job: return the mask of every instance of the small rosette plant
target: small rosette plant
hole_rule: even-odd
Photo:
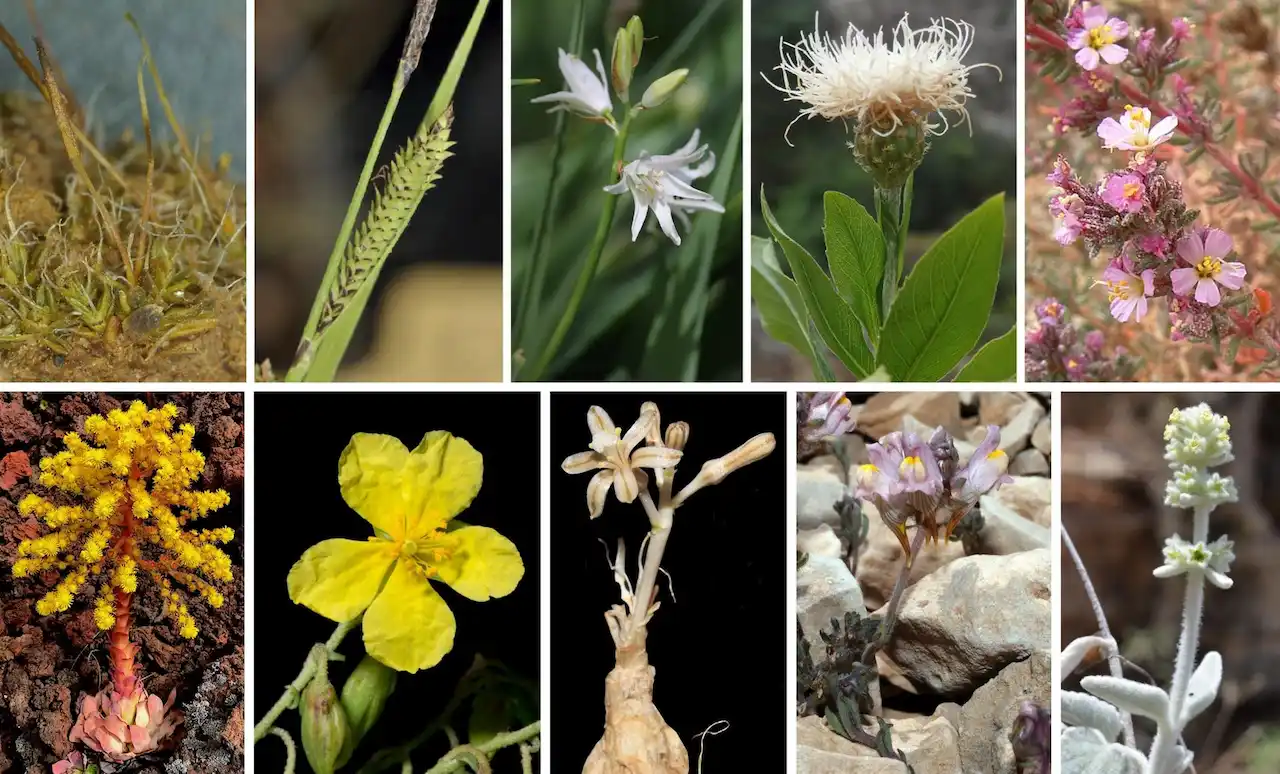
[[[1003,194],[990,198],[959,221],[926,251],[907,278],[902,279],[912,200],[912,180],[934,137],[950,128],[948,113],[967,123],[971,70],[989,65],[963,63],[975,39],[972,24],[943,18],[922,29],[912,29],[905,14],[887,41],[883,31],[871,36],[851,25],[841,38],[815,32],[802,35],[798,43],[783,42],[778,82],[768,81],[789,100],[803,104],[797,118],[840,120],[853,128],[853,159],[874,181],[874,217],[856,200],[833,190],[824,196],[824,231],[828,272],[777,222],[762,188],[759,207],[772,239],[752,238],[752,294],[767,334],[797,349],[811,362],[816,379],[835,380],[827,356],[834,355],[856,378],[868,380],[932,383],[953,375],[958,381],[1005,381],[1017,376],[1016,340],[1012,330],[973,352],[986,328],[995,299],[1003,256],[1005,221]],[[775,241],[785,259],[786,271],[774,252]]]
[[[1194,755],[1183,743],[1183,729],[1215,700],[1223,677],[1222,656],[1210,650],[1196,664],[1207,582],[1221,590],[1231,589],[1230,565],[1234,558],[1232,541],[1225,536],[1209,540],[1210,514],[1219,504],[1237,501],[1234,480],[1209,470],[1233,459],[1228,420],[1203,404],[1193,408],[1174,410],[1165,429],[1166,458],[1174,474],[1166,486],[1165,505],[1193,510],[1191,540],[1175,534],[1166,539],[1163,563],[1152,572],[1158,578],[1186,577],[1182,623],[1171,683],[1168,689],[1122,677],[1115,641],[1109,637],[1103,620],[1103,635],[1080,638],[1068,645],[1061,655],[1061,674],[1065,677],[1075,672],[1088,657],[1099,655],[1112,662],[1111,676],[1086,676],[1080,680],[1084,692],[1064,691],[1062,695],[1063,730],[1062,737],[1063,774],[1124,774],[1138,770],[1146,774],[1181,774],[1190,768]],[[1153,721],[1156,731],[1150,748],[1144,755],[1134,742],[1131,714]]]
[[[448,605],[431,584],[440,581],[468,599],[479,602],[511,594],[523,576],[525,568],[515,544],[491,528],[467,525],[456,520],[480,492],[483,475],[483,456],[466,441],[443,431],[432,431],[411,451],[392,435],[355,434],[339,459],[339,482],[345,503],[372,526],[375,534],[366,540],[328,539],[309,548],[288,573],[289,598],[340,624],[361,619],[366,652],[382,663],[397,670],[412,673],[435,666],[452,648],[457,623]]]
[[[80,741],[109,760],[119,763],[159,748],[181,721],[181,714],[172,708],[176,690],[164,701],[146,691],[137,670],[138,646],[130,642],[131,606],[141,578],[149,579],[165,600],[165,610],[182,638],[195,638],[199,629],[178,586],[216,608],[225,603],[217,584],[232,581],[231,559],[218,547],[235,537],[230,527],[194,531],[189,525],[230,502],[228,492],[195,490],[194,486],[204,470],[204,456],[192,446],[195,430],[189,423],[172,430],[179,409],[171,403],[150,410],[141,402],[85,419],[83,434],[70,432],[63,437],[65,450],[40,460],[40,485],[63,494],[52,497],[31,493],[18,504],[21,514],[38,518],[51,531],[20,543],[13,567],[14,577],[60,577],[56,585],[35,604],[40,616],[67,612],[80,590],[97,582],[94,622],[108,632],[111,684],[95,696],[83,696],[70,741]]]

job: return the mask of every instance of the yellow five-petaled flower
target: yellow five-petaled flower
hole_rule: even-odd
[[[375,528],[375,536],[363,541],[330,538],[309,548],[289,572],[288,586],[291,599],[336,622],[350,621],[363,612],[363,636],[367,652],[386,665],[409,673],[434,666],[452,649],[456,625],[453,613],[428,581],[442,581],[470,600],[483,601],[511,593],[525,573],[517,546],[493,529],[450,522],[471,504],[482,484],[483,458],[467,441],[442,431],[432,431],[411,452],[394,436],[356,433],[340,457],[339,482],[345,502]]]

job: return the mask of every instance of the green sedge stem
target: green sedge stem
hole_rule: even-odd
[[[887,321],[899,287],[903,264],[908,211],[904,211],[904,203],[907,199],[906,190],[910,183],[906,186],[883,188],[877,185],[875,189],[875,206],[879,225],[883,236],[885,248],[884,274],[881,286],[881,320]]]
[[[302,669],[295,680],[287,686],[283,694],[254,728],[254,743],[261,740],[272,731],[274,723],[284,711],[296,705],[302,691],[320,669],[314,658],[309,655]],[[338,655],[337,649],[347,634],[362,622],[363,612],[355,618],[339,625],[323,646],[330,659]]]
[[[556,116],[550,174],[539,220],[535,228],[529,261],[529,268],[520,296],[520,303],[516,309],[512,341],[519,343],[523,339],[532,304],[540,298],[545,279],[545,265],[542,259],[552,219],[558,200],[558,182],[567,129],[567,112],[561,111]],[[585,31],[585,0],[578,1],[574,25],[574,37],[570,51],[581,58]]]
[[[522,380],[535,381],[542,377],[566,336],[594,276],[604,249],[617,206],[619,197],[611,194],[607,194],[597,225],[597,229],[586,261],[577,279],[568,303],[548,342],[528,371],[522,375]],[[609,169],[608,184],[617,183],[618,168],[622,161],[633,113],[628,110],[615,139],[613,158]]]
[[[286,375],[285,380],[291,382],[303,381],[314,357],[317,344],[316,332],[321,314],[332,285],[335,280],[340,263],[366,196],[368,185],[376,167],[378,158],[392,119],[404,90],[406,81],[403,69],[398,69],[390,94],[358,180],[332,251],[320,286],[315,296],[294,363]]]

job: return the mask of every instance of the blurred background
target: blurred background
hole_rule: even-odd
[[[391,88],[414,4],[413,0],[262,0],[256,4],[256,355],[270,360],[278,375],[287,370]],[[501,205],[503,76],[502,3],[494,1],[489,7],[455,96],[454,156],[445,162],[442,179],[428,195],[389,258],[338,377],[351,380],[499,381],[502,377],[502,209]],[[386,164],[419,124],[476,4],[452,0],[440,2],[418,66],[403,96],[382,149],[380,164]]]
[[[651,81],[677,68],[689,68],[688,80],[667,104],[641,114],[632,124],[625,158],[633,161],[643,149],[653,154],[671,153],[685,143],[695,128],[717,157],[717,170],[694,185],[707,192],[726,159],[728,139],[742,106],[742,0],[582,0],[586,16],[583,57],[595,71],[594,49],[600,49],[607,72],[615,31],[634,15],[642,17],[646,41],[630,94],[636,102]],[[679,379],[650,369],[646,343],[657,314],[684,305],[689,285],[677,288],[672,299],[666,298],[667,280],[692,243],[691,230],[678,225],[684,239],[683,252],[649,225],[634,244],[630,237],[631,196],[623,195],[596,276],[548,378],[579,380],[660,378]],[[562,89],[564,80],[557,66],[557,48],[570,49],[580,0],[526,0],[512,5],[512,78],[538,78],[539,84],[514,87],[512,94],[512,302],[515,315],[528,274],[534,234],[546,197],[555,140],[556,117],[530,99]],[[513,349],[539,346],[559,316],[552,298],[561,281],[573,282],[588,251],[606,194],[601,191],[612,156],[613,134],[603,126],[571,116],[567,123],[558,184],[560,194],[544,250],[547,279],[543,301],[528,305],[533,318],[553,316],[545,332],[514,337]],[[698,380],[741,380],[742,360],[741,150],[739,150],[709,271],[705,324],[699,341],[680,343],[684,347],[699,347]],[[694,230],[705,212],[692,217]],[[617,96],[614,113],[621,119]]]
[[[822,230],[824,193],[831,189],[854,197],[873,213],[873,181],[855,162],[847,145],[850,139],[842,122],[799,120],[789,131],[790,147],[783,135],[798,112],[798,103],[789,102],[763,78],[778,82],[779,41],[797,42],[802,32],[813,32],[817,11],[819,30],[842,36],[849,23],[870,34],[884,26],[886,39],[906,11],[914,29],[944,15],[974,25],[974,44],[965,60],[967,64],[991,63],[1003,71],[1003,79],[990,67],[970,72],[970,88],[977,95],[966,104],[973,124],[972,138],[966,126],[956,127],[934,139],[921,167],[916,171],[907,254],[908,269],[940,234],[988,197],[1006,192],[1006,248],[999,289],[983,342],[1009,329],[1015,322],[1016,286],[1016,95],[1017,5],[976,0],[803,0],[784,3],[771,0],[753,0],[751,30],[752,66],[750,75],[751,109],[752,197],[763,187],[779,224],[825,266]],[[767,381],[812,379],[812,368],[801,354],[767,336],[753,313],[752,332],[752,379]],[[753,197],[751,234],[769,237]],[[842,368],[832,357],[833,367]]]
[[[1162,560],[1163,540],[1174,533],[1190,535],[1190,511],[1163,507],[1163,492],[1170,472],[1163,458],[1162,430],[1172,409],[1205,402],[1229,419],[1236,460],[1221,471],[1235,477],[1241,501],[1214,510],[1210,537],[1226,534],[1235,541],[1234,588],[1224,591],[1208,587],[1200,652],[1219,650],[1224,661],[1224,677],[1218,700],[1189,726],[1186,737],[1199,774],[1270,773],[1280,770],[1280,622],[1275,601],[1280,597],[1280,577],[1274,571],[1280,540],[1280,396],[1259,394],[1063,393],[1062,432],[1062,523],[1070,534],[1095,585],[1122,655],[1148,672],[1162,687],[1169,684],[1178,636],[1185,582],[1156,580],[1150,573]],[[1098,626],[1068,553],[1062,552],[1062,642],[1096,633]],[[1140,747],[1148,748],[1153,729],[1139,723]],[[1066,689],[1078,689],[1079,675],[1063,684]]]
[[[204,0],[198,3],[174,3],[167,0],[0,0],[0,20],[34,59],[33,37],[38,33],[28,9],[33,7],[42,33],[76,96],[87,109],[95,128],[111,139],[127,129],[142,132],[136,73],[143,52],[136,34],[124,17],[130,11],[138,21],[148,41],[174,111],[192,139],[204,138],[202,155],[206,155],[212,141],[212,156],[226,152],[233,155],[232,173],[243,180],[245,169],[246,127],[245,92],[246,76],[246,8],[243,0]],[[0,66],[0,91],[21,90],[35,93],[35,89],[5,52]],[[158,138],[173,139],[163,116],[153,115],[153,128]],[[159,109],[152,90],[152,111]]]

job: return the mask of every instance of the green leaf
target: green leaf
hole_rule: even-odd
[[[848,368],[859,378],[866,376],[874,367],[873,357],[863,334],[865,327],[852,307],[840,298],[831,281],[808,252],[785,233],[777,223],[769,207],[762,186],[760,197],[762,214],[773,236],[782,248],[810,316],[825,343]]]
[[[1017,344],[1015,327],[981,347],[955,377],[955,382],[992,382],[1015,381],[1017,371]]]
[[[752,255],[752,296],[760,313],[764,331],[773,338],[792,347],[810,359],[816,377],[825,381],[834,381],[834,376],[825,360],[825,349],[815,341],[800,292],[794,281],[781,272],[770,240],[752,236],[751,241]]]
[[[876,221],[859,202],[839,192],[829,191],[824,196],[824,230],[827,258],[834,284],[841,297],[852,306],[859,318],[869,325],[868,338],[873,342],[879,340],[880,320],[877,295],[884,272],[885,248],[883,236]]]
[[[893,305],[881,335],[877,363],[885,366],[897,382],[931,382],[941,380],[978,341],[989,317],[997,287],[1002,257],[1004,229],[1004,194],[989,199],[967,215],[933,244],[911,272]]]

